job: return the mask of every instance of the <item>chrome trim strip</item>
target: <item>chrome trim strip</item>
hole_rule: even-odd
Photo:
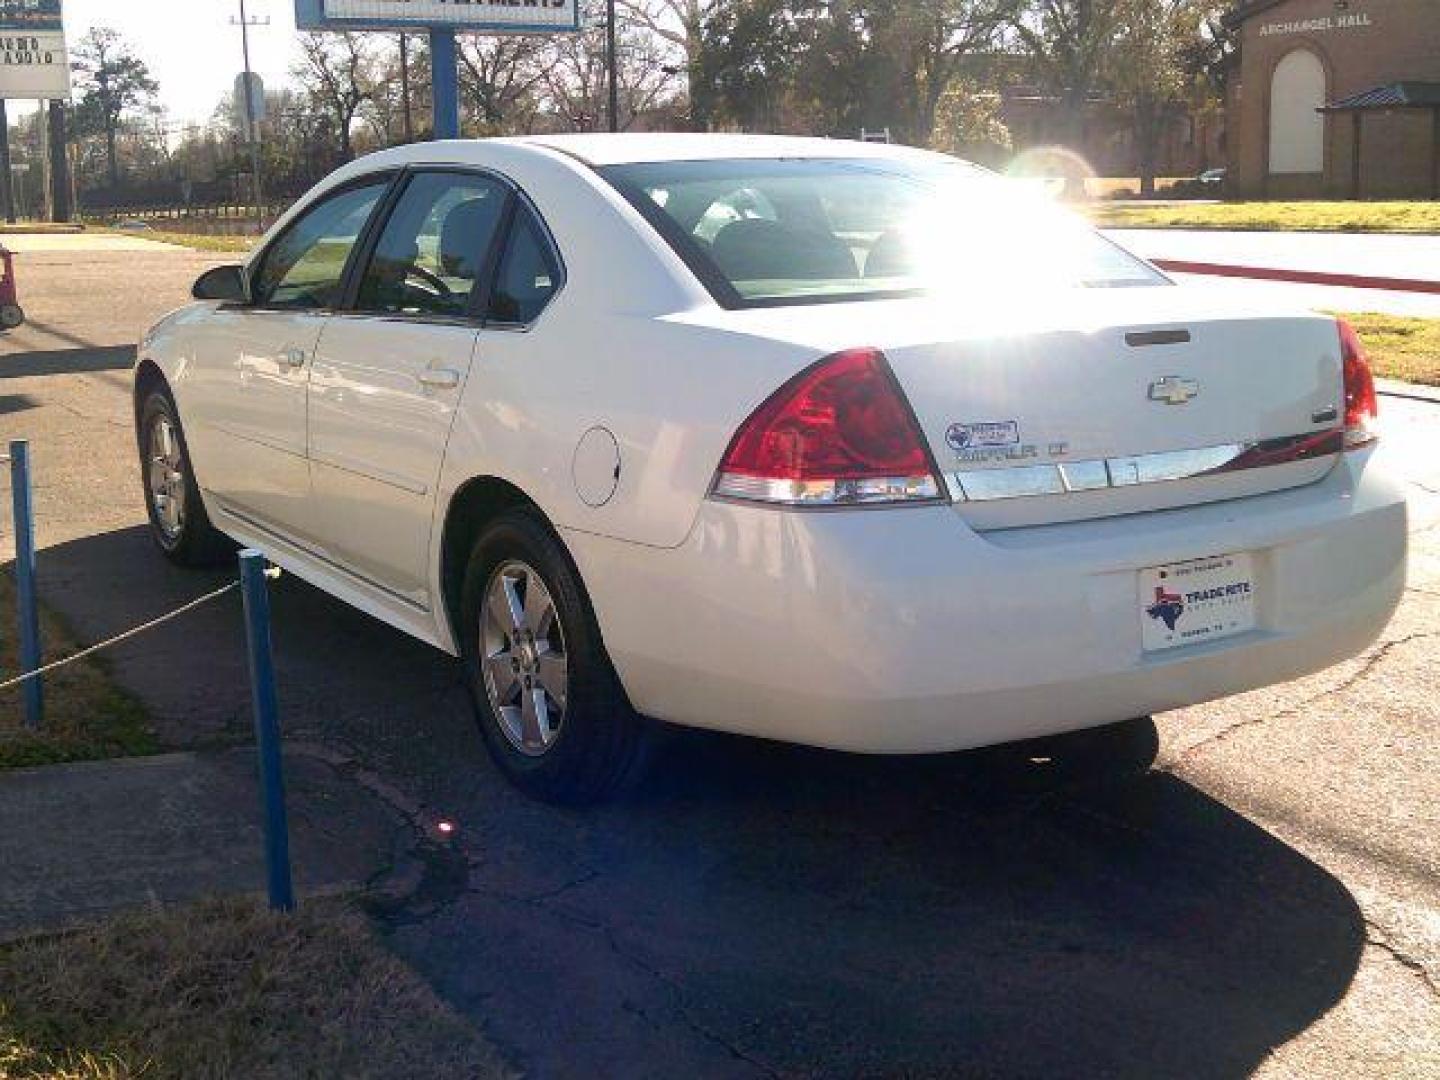
[[[1139,486],[1301,461],[1337,454],[1342,450],[1343,433],[1339,429],[1265,440],[1224,444],[1216,446],[1070,462],[958,471],[951,474],[958,494],[957,502],[983,502]]]

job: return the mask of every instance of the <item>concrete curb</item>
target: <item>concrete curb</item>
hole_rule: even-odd
[[[1440,281],[1345,274],[1326,272],[1261,268],[1181,260],[1153,259],[1154,264],[1162,269],[1170,272],[1276,281],[1294,283],[1430,294],[1440,294]]]
[[[1440,388],[1388,379],[1376,379],[1376,388],[1381,395],[1434,404],[1440,404]]]

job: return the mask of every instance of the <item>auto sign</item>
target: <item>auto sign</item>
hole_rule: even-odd
[[[68,99],[70,95],[70,69],[63,29],[61,0],[0,0],[0,99]]]

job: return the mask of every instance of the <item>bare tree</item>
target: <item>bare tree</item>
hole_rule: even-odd
[[[545,83],[545,43],[542,39],[526,36],[472,38],[462,42],[459,51],[462,99],[470,108],[482,133],[488,135],[522,133],[530,131],[539,105],[535,92]]]
[[[708,22],[724,8],[736,6],[738,0],[617,0],[617,5],[626,15],[631,23],[647,31],[669,47],[671,65],[683,69],[688,95],[691,126],[698,130],[707,130],[714,117],[714,95],[705,75],[707,67],[705,53]]]
[[[604,27],[598,25],[581,33],[553,39],[540,61],[547,109],[562,129],[582,131],[600,131],[606,119],[607,86]],[[627,21],[617,23],[617,57],[620,112],[618,128],[630,129],[638,116],[675,101],[674,67],[666,63],[668,50],[654,34]]]
[[[354,157],[353,126],[363,107],[373,99],[377,76],[376,59],[364,36],[350,33],[328,34],[301,34],[302,61],[293,71],[315,107],[327,115],[334,125],[342,159],[347,161]]]

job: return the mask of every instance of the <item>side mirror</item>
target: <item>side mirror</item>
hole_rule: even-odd
[[[238,265],[226,265],[209,270],[196,281],[192,289],[192,294],[196,300],[218,301],[244,303],[248,302],[249,296],[243,268]]]

